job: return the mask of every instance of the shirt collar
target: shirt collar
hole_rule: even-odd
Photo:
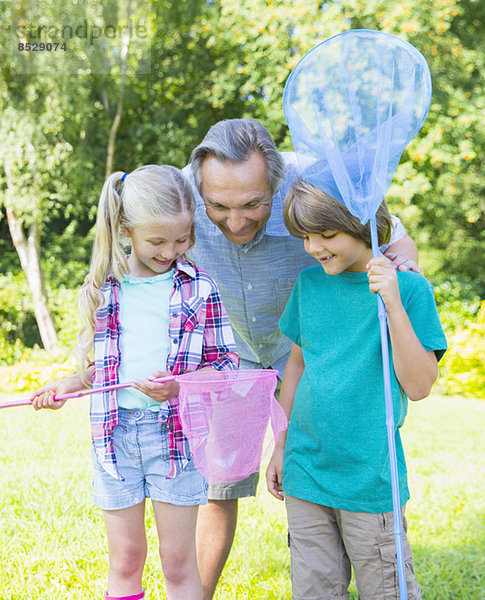
[[[274,194],[273,198],[272,209],[270,217],[262,230],[265,235],[274,236],[288,236],[290,235],[284,224],[283,215],[283,204],[284,198],[282,194],[281,188]]]
[[[174,277],[178,277],[182,273],[184,273],[193,279],[196,277],[196,271],[194,265],[190,262],[182,258],[176,260],[176,265]]]

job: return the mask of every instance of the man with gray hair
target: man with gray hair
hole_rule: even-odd
[[[318,264],[304,249],[302,240],[290,235],[283,223],[283,201],[291,186],[301,175],[294,153],[279,153],[269,132],[256,119],[227,119],[215,124],[192,153],[190,161],[184,172],[192,183],[196,199],[195,226],[196,243],[188,253],[196,264],[211,274],[218,283],[223,301],[234,331],[242,368],[277,368],[281,379],[292,344],[279,330],[278,323],[296,278],[302,269]],[[209,486],[209,503],[199,510],[197,533],[198,562],[204,590],[204,600],[212,598],[232,545],[237,522],[238,498],[255,495],[259,476],[255,473],[243,481]],[[418,269],[416,245],[406,233],[399,219],[393,217],[393,234],[390,245],[382,249],[398,269]]]

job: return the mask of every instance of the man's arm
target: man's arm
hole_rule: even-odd
[[[422,268],[418,266],[418,252],[416,244],[409,235],[407,235],[390,245],[387,249],[384,254],[391,262],[395,268],[401,271],[406,271],[411,270],[422,274],[423,272]]]

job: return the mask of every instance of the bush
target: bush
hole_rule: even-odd
[[[30,391],[50,380],[63,377],[75,371],[75,359],[67,357],[74,347],[79,324],[77,305],[78,291],[64,288],[55,289],[49,296],[50,307],[55,320],[60,343],[64,346],[63,354],[55,356],[37,347],[38,337],[29,290],[24,275],[0,276],[0,392],[13,392]],[[472,288],[468,288],[464,283],[450,278],[435,284],[435,292],[441,320],[447,335],[449,348],[441,364],[440,384],[445,392],[485,398],[484,336],[485,332],[485,302],[480,303]]]
[[[61,349],[57,354],[50,353],[40,348],[41,343],[34,312],[31,294],[24,273],[14,274],[0,275],[0,391],[6,393],[29,392],[51,380],[64,377],[72,373],[76,367],[75,360],[71,355],[74,347],[79,324],[77,305],[78,290],[72,290],[60,287],[49,294],[49,306],[55,322]]]
[[[456,330],[448,339],[449,349],[443,360],[442,367],[443,371],[442,382],[447,392],[454,394],[460,394],[485,398],[485,302],[482,302],[476,321],[472,322],[465,328]]]
[[[3,334],[2,330],[0,328],[0,365],[12,365],[18,361],[24,356],[25,352],[25,348],[21,342],[19,338],[12,344],[7,340]]]
[[[29,393],[48,382],[68,376],[74,373],[76,369],[76,360],[71,356],[62,355],[54,357],[43,350],[39,350],[31,354],[28,360],[24,359],[12,366],[8,366],[0,367],[0,392],[5,393],[13,393],[22,392]]]
[[[32,348],[41,343],[34,312],[32,299],[24,273],[16,274],[0,275],[0,347],[2,351],[0,355],[0,364],[12,364],[18,360],[26,347]]]
[[[433,279],[435,296],[441,321],[446,332],[454,332],[458,330],[468,329],[474,323],[481,305],[481,301],[473,285],[469,283],[452,276],[437,281],[436,275]]]
[[[49,299],[51,309],[55,323],[59,341],[62,345],[71,349],[75,347],[78,332],[81,326],[78,308],[78,299],[79,289],[74,289],[60,288],[53,291],[50,295]]]
[[[30,352],[42,346],[34,311],[32,297],[24,273],[12,274],[7,275],[0,275],[0,365],[12,365],[20,360],[28,358]],[[60,344],[68,348],[74,347],[78,331],[80,327],[77,304],[78,290],[72,290],[61,287],[49,293],[49,307],[54,320]]]

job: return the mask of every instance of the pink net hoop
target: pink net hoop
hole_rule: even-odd
[[[177,379],[180,386],[179,397],[180,401],[179,410],[183,431],[188,440],[195,465],[202,474],[213,482],[236,481],[247,477],[258,470],[262,458],[272,447],[281,432],[287,428],[287,418],[282,408],[274,397],[277,381],[277,371],[263,369],[261,370],[245,370],[187,373]],[[265,436],[270,423],[273,435]]]

